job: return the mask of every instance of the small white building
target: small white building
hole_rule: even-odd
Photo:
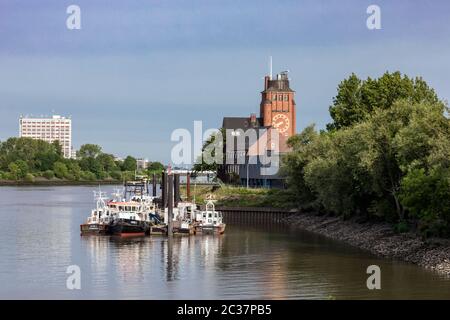
[[[62,153],[65,158],[72,158],[72,126],[71,119],[57,115],[53,115],[52,117],[35,117],[21,116],[19,120],[19,136],[42,140],[51,143],[58,140],[62,148]]]
[[[137,161],[136,162],[137,170],[144,170],[148,168],[149,163],[148,159],[144,159],[140,158],[135,160]]]

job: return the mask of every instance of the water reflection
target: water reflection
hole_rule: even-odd
[[[0,211],[0,255],[0,298],[121,299],[285,299],[293,298],[324,299],[331,297],[339,299],[355,298],[360,299],[383,298],[387,299],[412,298],[450,298],[450,280],[409,264],[376,258],[364,252],[325,238],[279,225],[228,225],[225,235],[182,236],[169,239],[163,236],[128,238],[94,236],[82,238],[79,234],[79,224],[83,222],[93,205],[92,191],[96,187],[62,187],[55,188],[0,188],[0,207],[9,209]],[[370,263],[380,265],[382,272],[382,291],[369,291],[364,284],[367,278],[365,270]],[[72,264],[79,265],[82,271],[82,291],[70,291],[66,289],[66,267]]]

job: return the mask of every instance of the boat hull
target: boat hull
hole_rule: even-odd
[[[147,223],[140,221],[123,219],[119,221],[114,222],[109,226],[109,230],[110,234],[124,237],[131,236],[143,236],[149,232],[149,227]]]
[[[109,233],[109,225],[105,224],[82,224],[81,226],[80,224],[80,229],[81,235],[105,235]]]
[[[222,224],[217,226],[200,225],[196,225],[194,229],[195,234],[222,234],[225,232],[226,224]]]

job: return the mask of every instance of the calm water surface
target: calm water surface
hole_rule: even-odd
[[[94,187],[0,187],[0,298],[51,299],[272,299],[378,299],[437,298],[450,300],[450,280],[413,265],[380,259],[357,249],[307,233],[273,226],[249,226],[229,225],[224,236],[213,236],[175,237],[171,242],[161,236],[146,237],[121,240],[113,237],[80,237],[79,227],[94,206],[93,193]],[[380,265],[382,272],[382,290],[371,291],[366,288],[366,267],[373,264]],[[68,265],[78,265],[81,269],[81,290],[66,290],[67,269]],[[110,192],[114,187],[108,186],[102,190]]]

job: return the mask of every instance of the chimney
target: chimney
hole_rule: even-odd
[[[250,122],[254,127],[256,124],[256,115],[257,114],[253,113],[250,115]]]
[[[264,81],[265,81],[264,84],[264,90],[267,90],[268,89],[269,79],[270,81],[270,76],[265,76]]]

